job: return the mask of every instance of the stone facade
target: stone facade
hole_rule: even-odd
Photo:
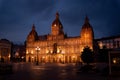
[[[88,46],[89,47],[93,50],[93,46],[94,34],[92,27],[89,22],[88,16],[87,18],[86,16],[85,21],[83,25],[79,36],[73,37],[69,37],[65,34],[63,30],[63,26],[59,18],[59,13],[56,13],[56,17],[51,26],[51,33],[47,35],[38,36],[38,35],[35,29],[35,25],[32,26],[32,29],[27,37],[26,42],[26,61],[29,62],[36,62],[34,61],[43,62],[61,62],[68,63],[77,62],[81,62],[81,57],[80,59],[81,53],[84,47]]]
[[[100,49],[104,48],[102,47],[104,46],[108,49],[115,49],[113,50],[118,49],[120,49],[120,35],[117,35],[115,36],[104,37],[102,38],[96,39],[96,41]]]
[[[1,39],[0,42],[0,61],[9,62],[10,61],[11,53],[11,42],[5,39]]]

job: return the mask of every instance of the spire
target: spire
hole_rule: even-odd
[[[52,23],[51,30],[51,34],[54,35],[63,34],[63,27],[61,22],[59,18],[59,14],[60,13],[56,12],[56,17],[54,21]]]
[[[85,24],[88,23],[89,23],[89,19],[87,15],[85,18]]]
[[[60,18],[59,17],[59,13],[57,11],[56,13],[56,19]]]
[[[82,29],[80,35],[84,36],[82,35],[86,34],[91,34],[94,38],[94,34],[92,26],[90,25],[88,17],[86,15],[84,23],[82,27]]]
[[[55,27],[57,26],[61,26],[62,28],[62,25],[59,19],[59,14],[60,13],[56,12],[56,17],[52,24],[52,26],[56,26]]]
[[[32,28],[32,29],[29,34],[27,38],[28,43],[29,42],[33,41],[38,40],[38,35],[35,29],[35,25],[33,23]]]
[[[35,30],[35,25],[33,23],[32,30]]]

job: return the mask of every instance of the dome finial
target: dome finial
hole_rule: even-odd
[[[86,15],[85,19],[85,23],[89,23],[89,19],[87,15]]]
[[[35,30],[35,24],[33,24],[32,29],[33,30]]]
[[[59,18],[59,14],[60,13],[56,12],[56,18]]]

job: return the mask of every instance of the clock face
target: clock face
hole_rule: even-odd
[[[56,24],[53,25],[56,27]]]

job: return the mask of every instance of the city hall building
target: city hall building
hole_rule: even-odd
[[[77,34],[80,36],[70,37],[64,33],[64,29],[62,28],[64,28],[59,18],[59,13],[56,13],[56,17],[54,21],[52,22],[51,29],[51,33],[50,33],[46,35],[38,35],[35,29],[35,25],[32,26],[32,29],[28,35],[26,41],[26,61],[29,62],[37,62],[35,61],[41,62],[45,62],[45,63],[49,62],[53,63],[52,62],[62,63],[61,62],[67,63],[80,62],[82,61],[80,55],[81,57],[81,52],[83,51],[84,47],[88,46],[89,47],[93,50],[93,46],[94,34],[92,26],[90,25],[88,17],[86,17],[81,30],[80,29],[80,34]]]

